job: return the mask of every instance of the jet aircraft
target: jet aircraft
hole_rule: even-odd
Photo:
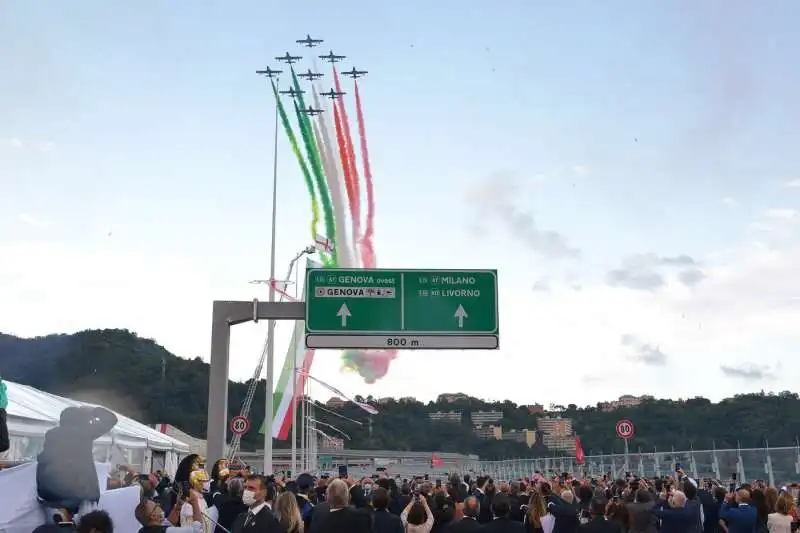
[[[300,39],[295,42],[309,48],[312,48],[324,42],[322,39],[315,39],[311,38],[310,34],[307,34],[305,39]]]
[[[339,97],[345,95],[346,93],[342,91],[337,91],[332,88],[330,91],[321,93],[322,96],[326,96],[332,100],[334,100]]]
[[[306,71],[308,72],[298,74],[298,77],[307,79],[310,81],[321,78],[325,75],[321,73],[312,72],[310,68]]]
[[[281,94],[290,96],[291,98],[295,98],[300,95],[305,93],[306,91],[302,90],[302,89],[298,91],[293,88],[293,87],[287,90],[283,90],[279,91]]]
[[[354,79],[356,79],[365,75],[368,74],[368,71],[363,71],[357,70],[354,66],[353,69],[349,71],[342,72],[343,75],[351,77]]]
[[[308,108],[303,109],[299,109],[302,113],[313,116],[323,113],[323,109],[317,109],[310,106],[306,107]]]
[[[267,69],[255,71],[259,75],[263,75],[269,78],[272,78],[282,73],[282,70],[274,70],[267,66],[266,68]]]
[[[279,56],[275,58],[276,60],[280,61],[285,62],[290,65],[302,59],[302,56],[291,56],[288,51],[284,56]]]
[[[326,55],[320,55],[319,58],[327,61],[331,63],[335,63],[340,61],[346,58],[346,56],[333,54],[332,50]]]

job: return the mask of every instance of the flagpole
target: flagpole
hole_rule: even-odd
[[[267,355],[266,366],[265,430],[264,441],[264,474],[269,475],[273,473],[272,440],[272,430],[274,414],[273,378],[274,370],[274,342],[275,320],[271,318],[268,322]],[[275,280],[276,256],[277,189],[278,165],[278,138],[279,116],[279,102],[275,103],[275,112],[273,167],[272,214],[271,227],[270,280]],[[271,281],[268,301],[272,304],[275,300],[275,286]],[[279,80],[276,80],[276,86],[279,86]]]
[[[291,347],[293,362],[292,385],[292,407],[291,460],[291,476],[297,479],[297,429],[296,425],[297,419],[297,410],[299,403],[299,398],[297,388],[298,383],[297,364],[297,352],[296,347]],[[298,287],[295,283],[295,300],[298,296]]]

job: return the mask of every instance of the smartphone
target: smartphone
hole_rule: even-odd
[[[348,477],[348,470],[347,465],[339,465],[338,469],[338,473],[339,477],[343,479]]]
[[[437,479],[435,482],[435,485],[437,488],[441,488],[442,486],[442,481],[441,479]]]
[[[681,470],[681,464],[676,462],[675,467],[675,471],[678,472]]]

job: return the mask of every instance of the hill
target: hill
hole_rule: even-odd
[[[0,334],[0,374],[6,379],[30,385],[49,392],[103,404],[147,424],[170,423],[193,435],[204,437],[209,366],[200,359],[186,360],[171,354],[152,340],[141,338],[128,330],[89,330],[70,335],[55,335],[26,339]],[[637,426],[636,436],[630,443],[632,449],[677,449],[722,447],[760,447],[767,437],[771,446],[793,446],[800,423],[800,399],[796,393],[784,392],[777,394],[738,395],[715,404],[702,397],[680,401],[648,399],[638,406],[604,413],[597,407],[567,406],[562,415],[571,419],[586,451],[609,453],[622,450],[621,442],[614,436],[614,423],[622,417],[632,418]],[[468,414],[478,410],[503,410],[503,429],[535,429],[537,415],[510,401],[490,403],[472,397],[454,402],[410,402],[389,400],[380,406],[380,414],[373,419],[371,436],[367,426],[342,423],[326,413],[316,414],[320,420],[340,426],[352,436],[347,447],[359,449],[398,449],[422,451],[436,450],[478,454],[485,459],[541,456],[549,452],[539,445],[531,449],[518,442],[480,440],[472,433]],[[247,383],[229,382],[230,416],[237,415],[247,390]],[[428,412],[461,410],[464,415],[462,423],[434,422],[428,419]],[[264,381],[259,380],[251,417],[257,421],[264,416]],[[343,415],[363,421],[364,413],[350,404],[339,408]],[[243,447],[253,449],[261,444],[261,437],[252,432],[245,436]],[[165,387],[161,381],[162,363],[166,370]],[[288,442],[276,440],[275,447],[288,447]]]

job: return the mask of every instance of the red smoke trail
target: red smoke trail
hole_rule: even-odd
[[[376,263],[373,244],[374,222],[374,196],[373,181],[369,159],[369,155],[366,136],[365,124],[357,80],[354,80],[356,106],[358,129],[360,140],[360,144],[366,189],[367,203],[367,210],[365,230],[362,240],[361,253],[363,266],[366,268],[374,268]]]
[[[354,149],[349,123],[345,106],[342,98],[337,98],[334,104],[338,105],[347,150],[346,152],[350,169],[354,199],[351,205],[354,228],[354,232],[357,237],[360,233],[361,224],[360,209],[360,193],[359,178]],[[336,91],[341,92],[341,85],[339,76],[335,67],[333,67],[333,72]]]
[[[340,159],[344,176],[345,187],[348,198],[349,206],[353,220],[353,247],[357,246],[356,219],[357,207],[356,192],[354,192],[354,187],[350,165],[350,159],[348,155],[347,145],[343,130],[342,121],[337,105],[333,103],[335,129]]]

